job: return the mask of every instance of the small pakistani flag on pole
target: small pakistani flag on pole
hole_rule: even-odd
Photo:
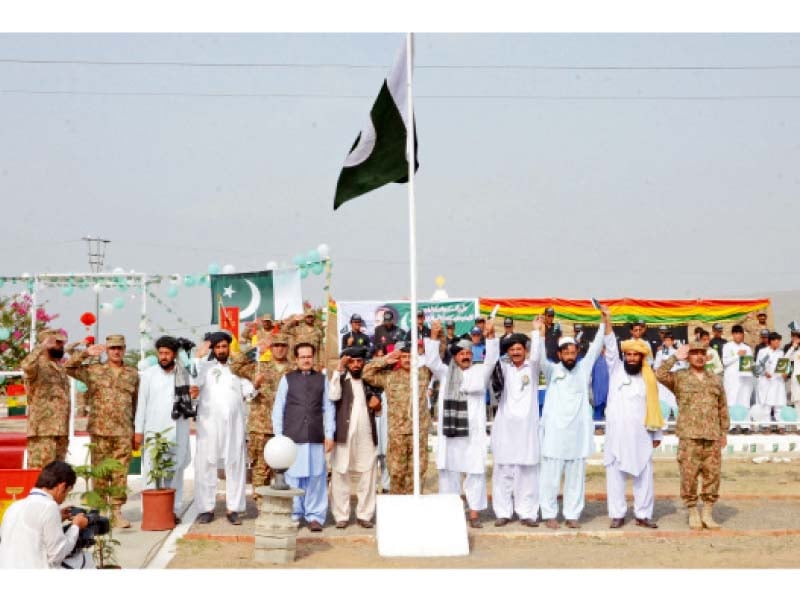
[[[406,43],[402,48],[389,75],[384,81],[377,98],[370,112],[370,117],[365,127],[357,137],[346,159],[337,183],[334,205],[334,211],[349,200],[392,182],[404,183],[408,181],[408,163],[406,154],[408,130],[407,53]],[[414,125],[414,156],[415,173],[418,168],[417,155],[416,130]]]
[[[243,322],[269,314],[277,321],[303,312],[301,280],[299,270],[293,268],[270,271],[214,275],[210,275],[210,286],[212,307],[211,324],[218,324],[220,303],[225,307],[237,307],[239,311],[239,319]]]

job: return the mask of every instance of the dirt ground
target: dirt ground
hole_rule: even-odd
[[[647,530],[636,527],[629,521],[622,530],[609,531],[605,500],[605,474],[602,465],[587,466],[587,504],[581,519],[582,528],[577,536],[565,529],[554,532],[542,528],[524,528],[515,521],[503,529],[493,527],[494,516],[490,508],[481,514],[484,529],[469,530],[470,554],[466,557],[417,559],[382,558],[378,556],[373,530],[364,530],[353,524],[345,530],[334,529],[330,517],[322,534],[313,534],[303,527],[298,532],[297,561],[287,568],[684,568],[800,568],[800,462],[754,464],[749,459],[731,458],[724,461],[720,501],[715,507],[715,518],[724,526],[721,533],[689,532],[686,522],[686,514],[678,497],[679,480],[675,459],[665,458],[655,461],[656,505],[654,517],[659,524],[659,530]],[[202,539],[185,539],[178,542],[178,551],[168,568],[271,568],[252,561],[253,545],[249,542],[224,542]],[[195,524],[190,532],[217,535],[252,535],[257,514],[255,506],[250,501],[241,527],[232,527],[222,517],[205,526]],[[425,479],[425,493],[436,491],[436,467],[431,464]],[[217,514],[221,517],[225,509],[220,501]]]

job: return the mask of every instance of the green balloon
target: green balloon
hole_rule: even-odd
[[[5,381],[5,376],[1,375],[0,376],[0,385],[2,385]]]
[[[305,265],[301,265],[300,267],[299,265],[299,272],[301,279],[305,279],[308,275],[308,269]]]
[[[195,285],[196,281],[193,275],[185,275],[184,278],[184,285],[187,287],[191,287]]]
[[[88,389],[87,385],[81,381],[76,380],[76,388],[78,392],[85,393]]]
[[[179,291],[177,287],[173,285],[168,288],[167,292],[167,296],[171,298],[175,298],[178,295]]]
[[[72,285],[69,285],[62,290],[62,294],[67,297],[72,296],[74,292],[74,289]]]
[[[124,299],[118,297],[114,299],[112,303],[114,308],[116,309],[120,309],[124,308],[125,304]]]
[[[319,262],[316,262],[311,264],[311,272],[316,275],[320,275],[323,271],[323,263]]]

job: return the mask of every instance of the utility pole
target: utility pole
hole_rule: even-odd
[[[89,263],[91,272],[96,273],[102,272],[104,265],[105,253],[105,249],[110,240],[100,238],[96,236],[85,236],[81,239],[87,242]],[[95,344],[100,343],[100,332],[99,328],[100,322],[99,300],[100,292],[95,290],[96,298],[96,307],[95,314],[96,318],[95,325]]]

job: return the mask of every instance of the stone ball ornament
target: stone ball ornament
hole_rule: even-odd
[[[284,475],[287,469],[293,465],[297,456],[297,447],[293,440],[285,436],[279,435],[272,438],[266,445],[264,449],[264,457],[267,463],[275,472],[275,476],[271,488],[281,490],[288,490],[290,487],[285,481]]]

